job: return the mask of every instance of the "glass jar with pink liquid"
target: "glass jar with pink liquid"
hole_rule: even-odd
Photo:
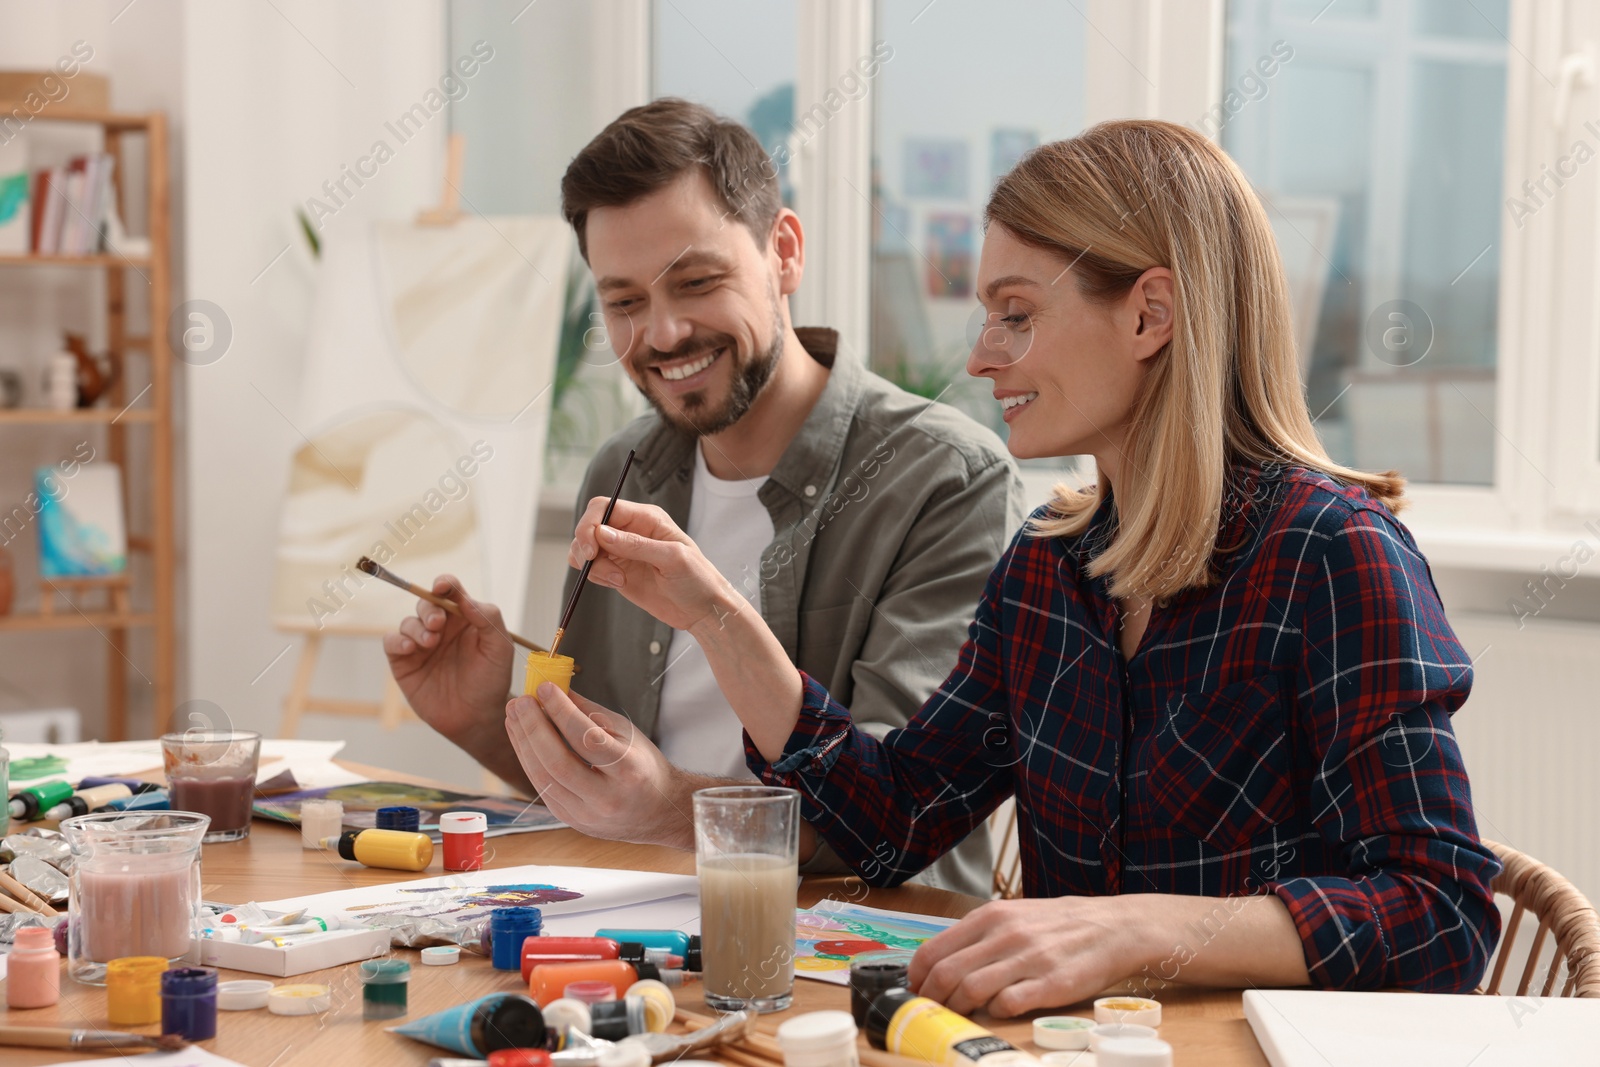
[[[248,836],[249,832],[261,740],[258,732],[226,729],[193,729],[180,733],[169,733],[160,737],[172,810],[202,813],[210,817],[210,827],[205,836],[205,843],[239,840]]]
[[[178,811],[112,812],[73,817],[59,824],[75,859],[69,879],[68,932],[68,975],[82,983],[104,986],[107,962],[130,956],[156,956],[175,962],[188,951],[198,931],[200,898],[200,846],[211,819],[203,814]]]

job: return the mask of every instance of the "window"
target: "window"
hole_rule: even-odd
[[[1213,132],[1245,170],[1269,208],[1295,299],[1296,323],[1310,406],[1326,448],[1337,461],[1365,469],[1399,469],[1415,482],[1489,485],[1494,481],[1497,346],[1509,1],[1384,3],[1235,0],[1227,8],[1227,86]]]
[[[1084,126],[1085,19],[1070,5],[1051,0],[1028,0],[1008,5],[1004,20],[984,4],[928,4],[926,0],[879,0],[874,35],[894,49],[878,76],[871,156],[872,203],[870,367],[908,390],[955,405],[1004,437],[1005,427],[987,381],[967,376],[964,366],[982,315],[974,288],[982,242],[981,215],[993,185],[1029,148],[1078,133]],[[1064,461],[1048,460],[1040,465],[1059,469]]]
[[[759,5],[743,0],[656,0],[652,12],[652,97],[676,96],[700,103],[747,125],[779,163],[786,203],[793,205],[786,154],[776,151],[788,140],[795,116],[797,0],[764,0]]]

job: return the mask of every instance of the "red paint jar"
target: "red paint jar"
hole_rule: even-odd
[[[488,820],[482,812],[443,812],[439,818],[439,825],[442,836],[443,860],[443,869],[450,871],[474,871],[482,868],[484,859],[484,843]]]

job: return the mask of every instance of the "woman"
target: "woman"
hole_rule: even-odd
[[[749,766],[766,781],[800,789],[807,825],[873,885],[896,885],[957,843],[1010,795],[1017,801],[1026,900],[989,903],[922,947],[911,970],[914,988],[957,1009],[1005,1016],[1077,1001],[1132,975],[1215,984],[1466,991],[1475,985],[1500,932],[1488,885],[1499,865],[1477,836],[1466,777],[1448,718],[1470,692],[1471,665],[1448,625],[1424,559],[1393,513],[1402,505],[1402,478],[1341,468],[1320,447],[1301,393],[1285,282],[1266,215],[1237,166],[1202,136],[1165,122],[1112,122],[1034,151],[999,183],[988,206],[978,292],[989,317],[967,369],[993,383],[1017,457],[1093,454],[1099,483],[1084,493],[1059,487],[998,560],[953,672],[907,727],[879,740],[851,726],[848,712],[792,666],[762,621],[662,512],[618,502],[611,529],[598,526],[602,500],[589,508],[576,530],[572,561],[598,556],[590,576],[697,639],[746,731]]]

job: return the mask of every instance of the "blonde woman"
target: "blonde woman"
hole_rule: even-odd
[[[852,726],[848,712],[789,662],[776,638],[661,511],[619,503],[610,529],[592,504],[575,531],[572,562],[598,555],[591,577],[698,640],[745,731],[749,767],[767,781],[802,791],[806,849],[823,838],[872,885],[898,885],[959,842],[1009,796],[1017,799],[1025,899],[987,903],[917,952],[912,985],[956,1009],[1005,1016],[1078,1001],[1133,975],[1211,984],[1465,991],[1476,985],[1500,931],[1488,886],[1499,865],[1476,833],[1468,783],[1448,717],[1467,697],[1473,675],[1410,533],[1396,520],[1403,480],[1337,466],[1320,447],[1301,392],[1284,279],[1268,221],[1238,167],[1204,137],[1170,123],[1109,122],[1033,152],[999,183],[988,206],[978,292],[989,316],[967,370],[992,382],[1016,457],[1094,455],[1099,484],[1083,493],[1059,488],[997,562],[952,673],[908,725],[880,739]],[[626,724],[576,705],[550,687],[509,705],[508,730],[541,794],[571,807],[598,788],[622,789],[648,804],[654,765],[612,774],[628,745]]]

